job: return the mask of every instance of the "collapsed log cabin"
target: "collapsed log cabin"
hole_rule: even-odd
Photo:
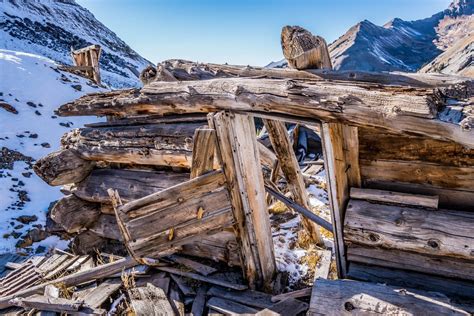
[[[474,177],[473,80],[451,76],[422,74],[378,74],[358,72],[339,73],[329,70],[268,69],[197,63],[173,60],[159,65],[154,77],[144,88],[88,95],[60,107],[57,112],[61,116],[80,115],[109,116],[109,122],[92,124],[63,136],[61,152],[40,159],[35,170],[50,184],[67,186],[63,191],[69,194],[53,208],[52,214],[68,232],[91,235],[122,240],[135,261],[149,264],[173,251],[216,259],[239,264],[250,287],[271,291],[276,269],[267,211],[265,187],[273,185],[261,167],[285,179],[290,198],[305,209],[307,200],[302,177],[283,123],[288,122],[317,126],[323,142],[324,163],[327,177],[338,277],[359,280],[371,294],[382,293],[390,304],[402,305],[400,295],[390,287],[374,287],[365,282],[385,283],[392,286],[440,292],[450,297],[474,298],[472,274],[474,243],[473,231]],[[310,313],[323,313],[328,310],[378,311],[379,305],[369,297],[354,301],[353,282],[341,282],[333,286],[316,280],[313,290]],[[263,119],[272,144],[273,152],[257,141],[254,118]],[[303,226],[316,244],[320,241],[317,227],[303,216]],[[90,220],[75,221],[70,218],[73,213]],[[334,286],[347,295],[334,297]],[[429,303],[425,309],[436,311],[439,306]],[[59,160],[71,150],[73,159]],[[399,307],[398,313],[416,311]]]

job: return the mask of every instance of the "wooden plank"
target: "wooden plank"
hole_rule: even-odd
[[[207,286],[203,285],[202,285],[198,288],[196,296],[192,304],[191,311],[191,316],[201,316],[204,314],[204,310],[206,305],[206,300]]]
[[[427,183],[419,184],[404,182],[399,182],[370,179],[364,179],[364,187],[376,189],[388,190],[407,193],[411,193],[427,195],[435,195],[439,197],[439,208],[454,209],[466,211],[472,211],[474,208],[474,192],[470,191],[458,190],[441,188],[433,186]]]
[[[84,271],[80,271],[75,273],[42,283],[38,285],[15,292],[14,294],[0,297],[0,309],[5,308],[12,305],[8,302],[13,298],[29,296],[35,294],[42,293],[47,285],[63,283],[65,287],[69,287],[87,282],[91,280],[98,279],[108,276],[121,271],[124,269],[137,265],[136,261],[131,256],[114,262],[95,267]]]
[[[213,297],[207,301],[207,306],[212,309],[218,312],[224,313],[225,315],[229,315],[236,316],[244,314],[254,314],[259,311],[255,309],[242,304],[237,303],[232,301],[225,300],[221,298]]]
[[[252,288],[269,287],[276,269],[276,265],[273,250],[273,243],[268,213],[266,204],[263,177],[260,166],[260,160],[258,147],[256,139],[254,122],[253,118],[246,115],[222,112],[213,115],[213,125],[216,131],[218,150],[229,190],[233,212],[236,223],[236,230],[239,238],[244,274]]]
[[[176,284],[172,284],[170,288],[169,295],[169,299],[175,315],[180,316],[185,316],[185,310],[184,301],[182,296]]]
[[[199,275],[199,274],[188,272],[182,271],[179,269],[174,268],[170,267],[157,267],[158,270],[166,272],[185,277],[193,279],[211,284],[217,285],[237,290],[245,290],[248,288],[246,285],[240,284],[236,284],[228,282],[224,280],[213,277],[208,277]]]
[[[365,127],[359,129],[360,154],[363,159],[371,161],[384,160],[420,161],[450,166],[463,167],[470,167],[474,165],[474,149],[470,149],[454,142],[436,140],[425,136],[406,135],[391,133],[378,129]]]
[[[276,316],[280,315],[285,316],[295,316],[299,314],[308,310],[308,304],[293,298],[287,298],[277,303],[276,303],[270,307],[263,310],[255,314],[257,316]]]
[[[135,315],[139,316],[158,315],[174,315],[174,312],[166,295],[161,288],[156,287],[151,284],[148,284],[144,287],[132,288],[128,290],[130,297],[130,303]]]
[[[343,224],[346,206],[349,199],[349,187],[360,187],[360,174],[359,170],[357,136],[358,131],[356,127],[335,123],[323,123],[321,126],[321,134],[328,186],[328,192],[335,243],[335,248],[337,269],[339,277],[345,276],[347,266],[345,250],[344,249]]]
[[[312,292],[313,287],[309,287],[307,288],[306,288],[289,292],[276,295],[271,297],[272,302],[277,302],[282,301],[288,298],[292,298],[296,299],[306,297],[310,297]]]
[[[252,290],[242,291],[235,291],[219,287],[214,286],[210,288],[207,294],[209,296],[213,296],[221,298],[243,304],[260,309],[264,309],[269,307],[273,305],[272,296],[269,294]]]
[[[113,279],[108,279],[103,282],[97,287],[87,294],[83,299],[86,306],[93,308],[98,308],[113,294],[120,288],[122,283],[121,279],[115,278]]]
[[[12,299],[9,303],[13,305],[25,308],[32,308],[40,310],[58,312],[71,312],[78,311],[81,306],[82,306],[83,302],[79,302],[63,298],[58,298],[48,297],[41,295],[36,294],[25,298],[16,298]]]
[[[172,274],[170,274],[171,279],[175,282],[181,292],[186,296],[195,296],[196,294],[196,292],[187,284],[186,280],[185,280],[179,276]]]
[[[190,175],[191,179],[201,175],[212,170],[214,165],[214,157],[216,142],[215,134],[215,130],[207,128],[197,128],[194,135],[194,140],[192,156],[191,171]]]
[[[474,262],[471,260],[465,260],[457,258],[443,257],[435,257],[424,254],[420,254],[412,252],[390,249],[390,250],[379,248],[366,247],[354,244],[349,244],[347,251],[348,260],[350,261],[391,268],[402,269],[454,278],[474,281]]]
[[[474,212],[468,212],[444,210],[434,211],[416,208],[377,204],[364,201],[350,199],[344,224],[345,241],[364,245],[409,251],[437,256],[446,256],[471,260],[474,249],[474,232],[472,228],[474,224]]]
[[[278,159],[280,167],[287,181],[290,192],[291,190],[294,201],[305,208],[309,210],[308,198],[304,180],[291,144],[285,124],[281,121],[269,120],[263,120],[274,150]],[[304,227],[313,241],[318,244],[322,243],[321,235],[318,226],[312,221],[301,215],[302,222]]]
[[[439,292],[456,299],[461,298],[467,299],[472,301],[474,298],[474,282],[468,281],[456,280],[425,273],[421,273],[410,271],[356,263],[352,262],[349,266],[348,276],[353,279],[375,283],[381,283],[395,286],[413,288],[428,291]]]
[[[393,182],[406,182],[410,183],[423,184],[427,183],[433,186],[441,188],[463,190],[472,192],[474,187],[474,168],[470,167],[460,167],[440,165],[418,161],[379,160],[373,161],[361,160],[361,174],[364,179],[368,179],[381,180]]]
[[[214,112],[223,110],[278,114],[296,117],[311,118],[313,122],[318,121],[333,122],[337,121],[356,126],[369,126],[383,128],[397,132],[425,135],[437,139],[454,141],[470,148],[474,147],[474,131],[462,129],[458,122],[454,123],[441,121],[436,118],[437,110],[446,103],[441,95],[431,89],[409,88],[358,83],[354,84],[316,81],[298,81],[274,79],[223,78],[190,82],[181,81],[175,82],[153,82],[140,90],[128,90],[116,93],[86,96],[76,101],[61,106],[56,112],[60,115],[103,115],[116,114],[127,115],[135,113],[150,114]]]
[[[427,292],[421,293],[419,292],[415,293],[408,289],[402,289],[383,285],[347,280],[330,280],[318,279],[315,284],[317,289],[311,299],[311,303],[308,315],[343,315],[356,313],[361,314],[421,315],[442,315],[446,314],[455,315],[469,315],[469,313],[443,301],[444,299]]]
[[[110,200],[107,191],[108,188],[112,188],[118,191],[121,197],[123,202],[134,200],[168,188],[185,181],[189,178],[189,174],[183,173],[176,173],[160,171],[126,170],[128,169],[95,169],[85,180],[77,184],[77,187],[73,194],[81,199],[92,202],[97,202],[110,204]]]
[[[101,213],[96,222],[88,229],[97,235],[103,237],[114,240],[123,241],[123,237],[122,236],[115,216],[102,214]]]
[[[214,268],[196,261],[177,255],[172,255],[168,257],[166,258],[168,258],[174,262],[185,266],[205,276],[207,276],[217,271],[218,270]]]
[[[415,194],[411,194],[391,191],[371,189],[351,188],[350,191],[350,197],[354,199],[359,199],[371,201],[392,203],[399,204],[403,204],[411,206],[417,206],[436,209],[438,208],[439,198],[438,196],[431,196]]]

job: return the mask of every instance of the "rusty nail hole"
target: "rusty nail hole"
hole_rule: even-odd
[[[355,309],[354,305],[350,302],[345,302],[344,305],[345,310],[347,311],[351,311]]]
[[[401,218],[397,218],[399,219],[396,219],[395,223],[397,226],[401,226],[403,223],[403,219]]]
[[[430,247],[435,249],[439,248],[439,245],[437,241],[433,240],[429,240],[427,243]]]
[[[372,233],[370,234],[369,235],[369,240],[373,242],[375,242],[379,240],[379,239],[378,235]]]

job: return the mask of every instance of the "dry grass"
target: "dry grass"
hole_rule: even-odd
[[[268,211],[272,214],[278,214],[283,213],[287,211],[289,211],[287,206],[282,202],[280,201],[278,201],[269,206]]]
[[[300,262],[308,267],[308,272],[305,278],[307,282],[312,283],[318,264],[321,258],[321,257],[318,251],[314,245],[308,248],[306,253],[302,258],[301,256]]]
[[[62,283],[58,283],[54,284],[55,287],[59,289],[59,297],[70,299],[72,298],[72,295],[74,292],[73,288],[68,288],[65,284],[65,283],[60,282]]]

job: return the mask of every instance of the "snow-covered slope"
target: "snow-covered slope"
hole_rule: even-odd
[[[91,12],[77,4],[74,0],[2,0],[0,8],[0,48],[31,53],[47,57],[57,62],[65,64],[73,64],[69,53],[72,46],[75,50],[92,44],[98,44],[102,46],[102,54],[100,62],[101,74],[103,82],[113,88],[122,88],[140,85],[138,77],[140,71],[151,63],[134,51],[114,33],[95,18]]]
[[[43,231],[49,203],[61,197],[58,187],[51,187],[36,176],[31,167],[35,160],[59,148],[60,137],[72,127],[80,127],[83,123],[97,121],[96,117],[66,118],[56,117],[53,111],[60,105],[88,93],[104,90],[88,80],[57,69],[57,65],[52,60],[33,54],[0,49],[0,244],[0,253],[14,251],[17,246],[21,246],[22,251],[32,251],[41,245],[52,246],[59,242],[58,237],[50,237],[29,248],[31,242],[47,237]]]

